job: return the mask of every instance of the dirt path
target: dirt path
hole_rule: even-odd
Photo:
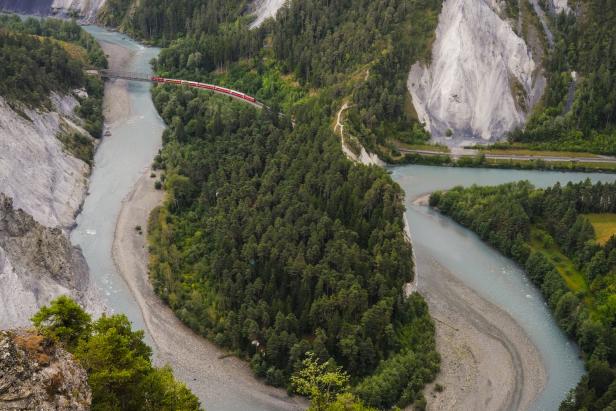
[[[151,210],[162,202],[163,192],[154,189],[154,179],[149,177],[150,171],[146,170],[137,183],[134,189],[124,201],[116,227],[113,251],[114,259],[119,270],[140,307],[148,332],[154,341],[157,355],[157,363],[171,365],[176,376],[187,384],[200,398],[208,411],[223,410],[291,410],[300,409],[307,405],[299,398],[289,398],[285,391],[268,386],[255,379],[247,363],[231,356],[225,357],[227,353],[195,333],[179,321],[175,315],[155,294],[147,276],[147,263],[146,234],[147,220]],[[135,228],[139,224],[145,232],[141,235]]]

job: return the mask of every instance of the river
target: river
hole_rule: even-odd
[[[538,187],[551,186],[557,182],[580,181],[589,178],[593,181],[615,181],[616,175],[596,174],[466,168],[449,168],[425,166],[401,166],[392,168],[392,176],[406,192],[407,215],[415,251],[419,260],[425,259],[427,254],[452,273],[457,279],[506,312],[521,326],[540,353],[547,375],[547,381],[544,389],[530,406],[532,410],[556,410],[568,391],[576,385],[584,371],[577,347],[563,333],[557,326],[540,292],[529,281],[520,267],[483,242],[474,234],[448,218],[425,206],[413,204],[413,200],[422,195],[437,190],[451,188],[458,185],[494,185],[526,179]],[[431,272],[422,272],[422,265],[418,264],[418,287],[421,292],[426,292],[426,278]]]
[[[425,193],[458,185],[485,184],[498,184],[511,181],[528,180],[539,186],[551,185],[558,181],[579,181],[588,177],[596,181],[614,181],[615,175],[481,169],[469,169],[414,166],[392,167],[392,177],[404,188],[406,195],[407,216],[418,257],[430,256],[462,282],[509,314],[528,335],[540,354],[547,373],[546,387],[531,405],[532,410],[555,409],[569,389],[577,383],[583,372],[583,365],[576,348],[556,326],[540,294],[528,281],[519,267],[482,242],[469,231],[426,207],[412,204],[412,200]],[[126,313],[136,328],[145,329],[145,322],[139,305],[115,266],[112,255],[114,232],[123,200],[130,192],[159,149],[164,125],[152,104],[149,83],[128,83],[127,88],[128,109],[123,120],[110,123],[111,137],[105,137],[97,150],[89,191],[71,238],[74,244],[80,245],[89,264],[92,276],[101,290],[111,311]],[[143,47],[121,34],[91,26],[85,28],[101,42],[121,47],[131,52],[131,57],[121,69],[128,71],[149,72],[149,60],[158,53],[158,49]],[[216,401],[208,402],[208,396],[197,393],[209,410],[245,409],[246,403],[242,399],[241,388],[233,393],[230,386],[222,397],[220,392]],[[421,280],[431,272],[421,272],[421,264],[418,268],[419,289],[423,292],[430,282]],[[257,409],[269,409],[264,401]],[[151,336],[146,333],[146,340],[151,343]]]
[[[128,92],[128,109],[122,121],[113,121],[108,125],[112,136],[104,137],[95,154],[93,171],[90,180],[89,190],[81,212],[77,219],[77,225],[71,234],[71,242],[81,247],[90,268],[91,274],[113,312],[125,313],[137,329],[144,329],[144,322],[140,310],[116,268],[112,256],[112,246],[116,222],[123,200],[133,187],[145,168],[150,164],[161,146],[164,125],[153,105],[150,92],[150,83],[131,82],[126,85]],[[151,71],[149,61],[158,54],[159,49],[143,47],[120,33],[111,32],[95,26],[83,27],[100,42],[119,46],[129,51],[131,56],[127,61],[128,66],[123,70],[147,73]]]

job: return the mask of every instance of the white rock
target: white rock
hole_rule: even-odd
[[[565,12],[569,12],[570,10],[567,0],[552,0],[553,10],[557,13]]]
[[[259,26],[267,19],[271,17],[275,17],[278,10],[285,4],[286,0],[255,0],[254,6],[256,18],[251,25],[251,29]]]
[[[67,13],[71,11],[77,11],[88,20],[93,19],[96,15],[97,11],[103,6],[106,0],[53,0],[51,8],[56,12]]]
[[[71,124],[72,112],[77,103],[76,98],[53,96],[52,100],[58,112],[41,112],[29,109],[24,110],[30,121],[18,114],[0,96],[0,191],[14,199],[15,206],[22,209],[43,225],[49,227],[60,226],[68,229],[74,222],[74,217],[85,196],[89,166],[82,161],[73,157],[64,151],[62,144],[56,137],[63,121],[67,124]]]
[[[491,0],[445,0],[439,19],[430,67],[418,62],[411,69],[408,80],[408,85],[417,114],[435,140],[450,145],[459,145],[463,139],[467,144],[469,140],[485,141],[498,139],[508,131],[524,122],[526,114],[517,104],[512,94],[511,85],[515,80],[526,93],[525,103],[528,107],[536,99],[533,95],[534,73],[536,65],[526,44],[497,13],[498,2]],[[454,139],[445,139],[447,129],[454,131]]]

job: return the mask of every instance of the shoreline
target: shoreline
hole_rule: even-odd
[[[168,306],[156,295],[148,279],[147,224],[150,212],[163,201],[164,191],[154,189],[154,179],[150,177],[151,169],[147,167],[123,201],[115,226],[112,251],[114,263],[119,273],[139,307],[148,333],[155,346],[154,362],[157,366],[170,365],[176,377],[190,388],[208,410],[239,410],[260,407],[265,410],[300,410],[307,404],[303,398],[287,396],[286,391],[266,385],[255,378],[247,362],[227,353],[190,329],[179,320]],[[122,79],[106,83],[104,104],[105,122],[108,126],[129,120],[132,111],[127,82]],[[108,57],[111,68],[118,69],[126,66],[134,56],[134,52],[114,44],[101,42],[104,52]],[[140,224],[144,233],[139,233],[134,228]],[[114,138],[114,135],[103,138]]]
[[[307,404],[298,397],[289,397],[284,390],[268,386],[256,379],[247,363],[221,349],[183,324],[155,293],[148,279],[147,223],[151,210],[160,205],[164,197],[163,191],[154,189],[154,178],[150,177],[151,170],[147,168],[129,195],[124,199],[116,226],[112,252],[115,264],[137,302],[141,311],[148,331],[157,348],[155,362],[159,365],[170,364],[177,378],[186,383],[201,400],[206,408],[212,410],[234,408],[228,404],[238,400],[237,393],[242,392],[244,397],[242,403],[234,409],[243,409],[247,406],[258,404],[273,410],[293,410],[300,409]],[[138,233],[135,227],[140,224],[144,233]],[[236,393],[236,399],[229,397]]]
[[[454,276],[451,272],[436,261],[429,251],[413,244],[413,251],[417,258],[416,277],[422,274],[422,282],[417,288],[427,301],[431,316],[435,321],[437,350],[441,356],[441,369],[434,382],[425,387],[424,392],[430,410],[488,409],[495,410],[527,409],[543,390],[548,379],[541,355],[524,330],[507,312],[485,299]],[[415,206],[427,206],[430,193],[419,196],[411,203]],[[438,391],[437,386],[443,387],[442,391]]]

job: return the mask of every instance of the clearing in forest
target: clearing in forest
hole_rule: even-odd
[[[588,288],[585,277],[577,270],[570,258],[563,254],[559,247],[549,233],[536,227],[531,227],[531,237],[530,246],[533,250],[542,252],[547,259],[554,265],[561,276],[564,280],[568,288],[575,293],[581,291],[586,292]]]
[[[614,235],[616,235],[616,213],[603,213],[599,214],[585,214],[591,223],[595,231],[596,240],[598,244],[603,245]]]

